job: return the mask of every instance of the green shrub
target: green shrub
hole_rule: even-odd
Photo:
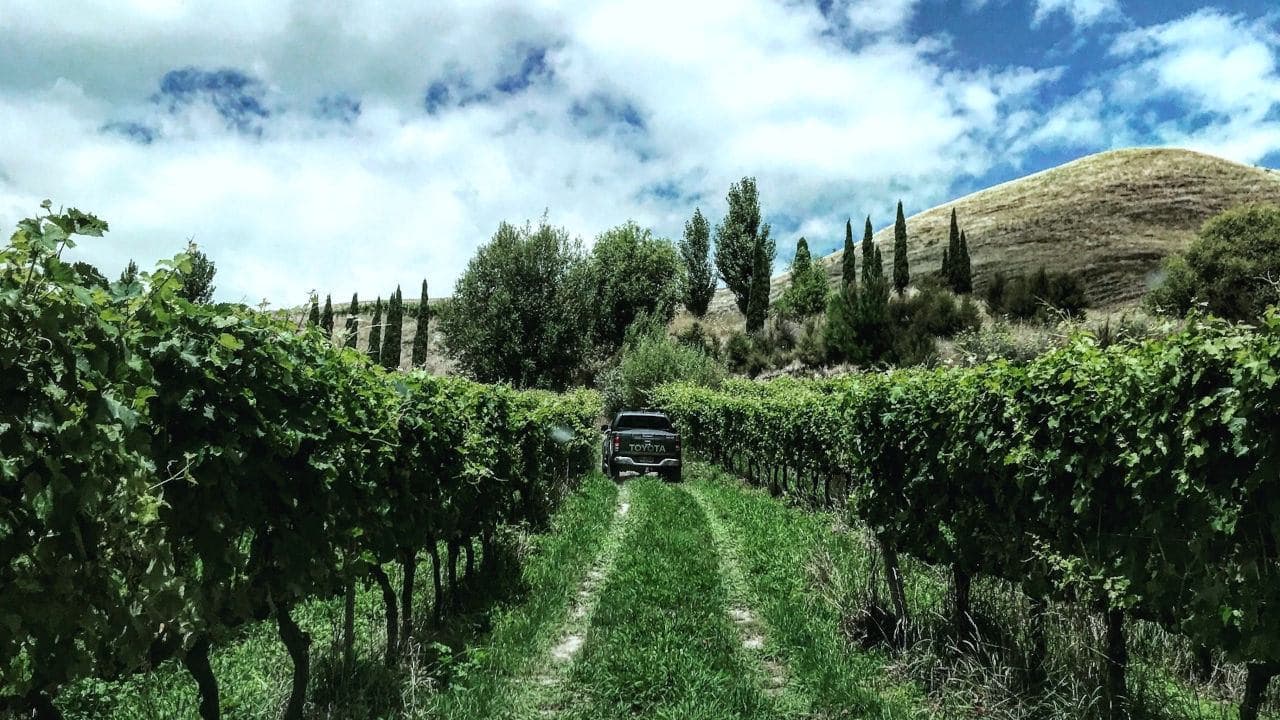
[[[1184,314],[1197,304],[1203,304],[1214,314],[1230,320],[1251,321],[1260,317],[1267,306],[1280,302],[1280,208],[1272,206],[1248,206],[1228,211],[1208,221],[1185,254],[1167,260],[1164,270],[1164,283],[1149,296],[1148,303],[1155,310],[1166,313]]]
[[[1008,279],[998,274],[986,291],[985,296],[990,312],[994,315],[1004,315],[1012,319],[1049,323],[1064,319],[1080,320],[1084,318],[1087,305],[1083,285],[1078,277],[1067,273],[1050,273],[1043,266],[1036,272],[1026,276]]]
[[[652,389],[664,383],[677,381],[692,383],[709,387],[718,387],[727,375],[725,368],[704,350],[686,345],[662,333],[647,333],[625,344],[618,365],[606,373],[603,390],[605,412],[611,416],[623,407],[643,407],[651,404],[649,394]]]

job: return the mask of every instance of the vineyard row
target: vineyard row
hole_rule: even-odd
[[[1105,681],[1110,707],[1122,708],[1125,700],[1125,620],[1147,619],[1185,636],[1205,654],[1211,649],[1249,668],[1241,718],[1252,719],[1280,662],[1280,316],[1273,312],[1257,329],[1198,320],[1166,339],[1104,347],[1087,335],[1024,366],[997,362],[971,369],[904,370],[823,381],[732,382],[718,390],[677,384],[656,389],[653,401],[673,415],[691,446],[779,492],[797,493],[820,503],[846,503],[879,540],[900,631],[909,621],[897,559],[900,552],[952,570],[955,633],[969,631],[969,589],[974,575],[985,574],[1019,585],[1038,608],[1051,599],[1089,604],[1107,617]]]
[[[77,235],[101,235],[107,224],[76,210],[48,214],[22,222],[0,255],[0,589],[0,707],[55,718],[57,690],[83,677],[114,678],[145,670],[168,658],[180,658],[197,681],[204,718],[219,716],[217,680],[210,669],[209,651],[249,622],[274,619],[295,666],[286,717],[300,717],[308,680],[308,638],[294,620],[293,609],[307,600],[346,595],[349,615],[355,582],[368,579],[383,588],[390,663],[413,628],[414,572],[420,555],[431,558],[437,615],[443,612],[444,582],[455,582],[460,555],[470,568],[476,542],[482,565],[496,554],[487,551],[499,526],[544,522],[593,447],[600,399],[590,391],[557,395],[410,373],[386,373],[355,350],[335,348],[318,330],[301,330],[238,306],[191,304],[176,293],[191,260],[183,255],[135,281],[95,287],[59,258]],[[384,568],[397,562],[404,568],[399,601]]]

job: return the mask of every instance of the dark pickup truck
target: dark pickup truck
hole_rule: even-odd
[[[602,470],[616,480],[621,472],[632,471],[642,474],[655,471],[669,481],[676,482],[681,481],[681,439],[665,413],[647,410],[621,410],[614,418],[612,423],[603,426]]]

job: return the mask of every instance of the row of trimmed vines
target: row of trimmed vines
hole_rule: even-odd
[[[83,677],[113,678],[144,670],[167,658],[180,658],[197,681],[203,718],[219,716],[218,684],[210,669],[209,651],[247,622],[274,619],[295,666],[287,717],[299,718],[306,695],[309,639],[295,622],[292,610],[307,599],[347,596],[349,613],[355,582],[372,578],[386,601],[389,663],[412,632],[414,570],[421,555],[431,558],[439,614],[443,573],[454,579],[459,556],[491,542],[499,525],[543,522],[575,472],[585,468],[601,401],[593,392],[552,395],[411,373],[386,373],[357,351],[336,348],[316,330],[301,331],[234,305],[193,305],[176,294],[189,260],[182,255],[135,283],[93,286],[59,257],[76,235],[102,235],[107,224],[77,210],[54,214],[46,203],[46,215],[23,221],[0,255],[0,672],[0,707],[55,718],[58,688]],[[405,568],[399,601],[384,569],[393,562]]]
[[[1109,707],[1123,714],[1126,685],[1125,620],[1133,617],[1155,622],[1190,639],[1203,655],[1214,648],[1230,661],[1247,664],[1248,678],[1240,716],[1252,720],[1280,661],[1280,313],[1273,312],[1257,329],[1196,320],[1174,337],[1136,345],[1101,347],[1087,335],[1022,367],[999,362],[971,369],[906,370],[825,381],[734,382],[716,390],[680,385],[662,386],[654,400],[673,415],[690,443],[721,464],[738,467],[759,483],[825,503],[844,500],[880,541],[900,628],[908,620],[896,557],[901,552],[953,571],[955,633],[970,627],[967,589],[973,576],[984,573],[1021,586],[1037,608],[1048,598],[1088,604],[1105,615],[1108,629],[1104,679]]]

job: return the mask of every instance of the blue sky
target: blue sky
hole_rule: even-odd
[[[845,217],[871,214],[877,227],[887,224],[899,197],[911,212],[1097,151],[1136,145],[1188,147],[1246,163],[1280,167],[1280,8],[1262,0],[1136,2],[1132,0],[752,0],[681,2],[438,0],[343,9],[307,2],[140,0],[106,3],[0,0],[0,33],[31,41],[8,45],[0,60],[0,224],[10,227],[45,199],[95,212],[113,225],[108,239],[87,241],[77,252],[112,275],[132,257],[147,266],[194,239],[219,263],[218,298],[300,305],[310,290],[368,297],[428,279],[435,294],[447,294],[473,252],[501,222],[547,218],[591,243],[598,232],[631,218],[674,239],[696,206],[717,221],[730,182],[754,174],[784,265],[802,233],[819,253],[838,246]]]

